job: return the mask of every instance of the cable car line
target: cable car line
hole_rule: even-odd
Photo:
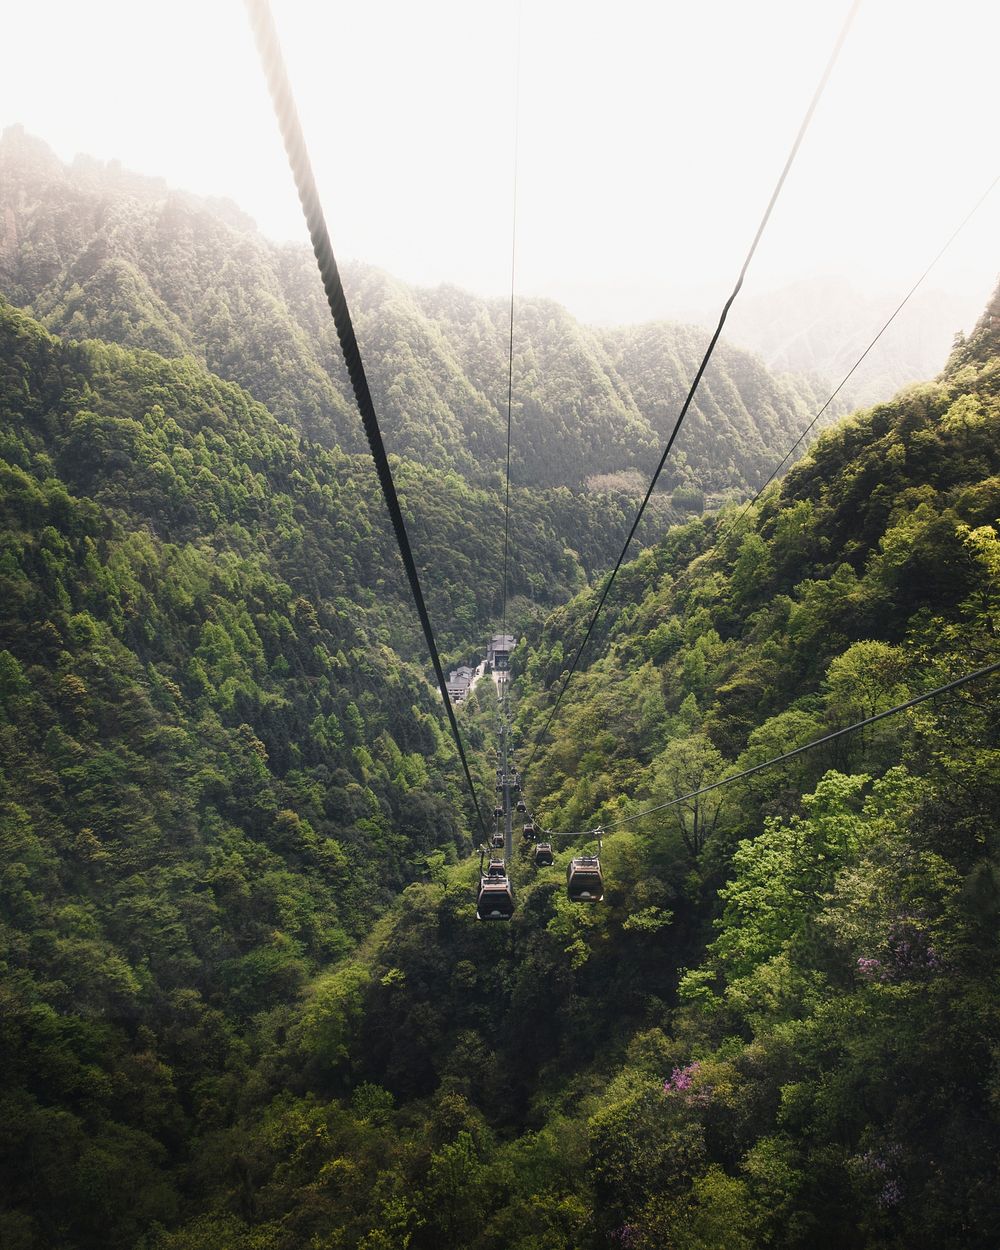
[[[486,868],[487,846],[499,849],[501,817],[505,825],[503,842],[508,858],[511,852],[512,793],[521,791],[509,752],[510,724],[506,676],[501,686],[499,791],[503,802],[495,808],[496,831],[488,834],[445,679],[356,336],[322,208],[268,0],[245,0],[281,133],[363,425],[478,820],[486,839],[480,846],[480,877],[476,919],[510,919],[515,906],[505,859],[490,859]],[[535,866],[547,866],[553,863],[552,838],[597,839],[598,854],[574,856],[567,870],[567,891],[571,902],[600,902],[604,895],[600,856],[603,834],[751,776],[1000,670],[1000,660],[770,759],[695,790],[592,829],[567,833],[543,830],[529,814],[523,834],[536,839]],[[528,761],[530,766],[568,688],[720,338],[730,310],[740,292],[753,257],[860,6],[860,0],[854,1],[798,132],[738,276],[682,406],[624,544],[561,689]],[[955,230],[780,462],[715,546],[724,542],[775,477],[914,294],[951,243],[1000,180],[998,175]],[[515,111],[514,168],[509,321],[502,628],[506,636],[509,559],[509,523],[517,200],[517,116]],[[537,843],[538,833],[544,833],[548,841]],[[527,810],[522,799],[517,808]],[[520,45],[518,49],[517,99]]]
[[[385,501],[458,752],[481,830],[486,834],[486,827],[450,698],[391,471],[321,203],[272,14],[268,0],[245,0],[246,6],[288,158],[311,239],[314,252]]]
[[[855,372],[891,325],[969,221],[975,214],[1000,181],[999,173],[975,203],[875,335],[818,411],[792,444],[770,475],[719,538],[707,554],[719,549],[737,527],[811,431]]]
[[[991,182],[955,228],[930,262],[909,289],[817,412],[788,449],[770,475],[744,505],[736,517],[719,536],[702,558],[707,558],[720,551],[728,540],[814,427],[846,384],[909,302],[961,232],[1000,182],[1000,173]],[[696,563],[692,560],[673,585],[674,593],[690,576]]]
[[[629,549],[640,522],[716,347],[731,308],[741,290],[749,267],[799,149],[834,68],[862,0],[854,0],[804,116],[731,293],[724,305],[717,325],[695,375],[614,567],[602,591],[596,608],[547,720],[536,740],[528,764],[532,763],[542,740],[555,716]]]
[[[688,793],[594,828],[564,833],[545,831],[546,837],[589,838],[599,837],[604,833],[627,826],[649,815],[662,811],[724,787],[794,758],[816,747],[833,741],[909,709],[928,700],[950,692],[980,678],[1000,670],[1000,660],[923,693],[891,708],[882,711],[846,727],[831,732],[801,746]]]
[[[511,434],[512,426],[512,383],[517,230],[519,133],[520,127],[520,95],[521,11],[519,6],[516,42],[514,98],[514,116],[511,235],[507,397],[506,446],[502,606],[502,635],[507,633],[508,566],[510,499]]]
[[[689,579],[698,561],[709,558],[720,550],[781,471],[783,467],[809,434],[843,388],[905,307],[964,228],[1000,182],[1000,174],[998,174],[955,228],[946,241],[905,295],[807,425],[796,438],[769,476],[744,505],[736,517],[701,556],[694,557],[673,583],[672,594]]]

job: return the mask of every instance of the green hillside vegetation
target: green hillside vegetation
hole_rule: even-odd
[[[124,564],[116,549],[139,539],[112,531],[107,556],[86,577],[59,548],[114,515],[22,470],[32,502],[13,531],[75,601],[59,608],[57,583],[38,579],[57,637],[35,624],[5,644],[6,740],[21,755],[5,779],[8,1002],[4,1245],[144,1246],[156,1250],[475,1247],[523,1250],[992,1247],[998,1222],[997,1100],[1000,736],[994,678],[702,799],[638,821],[630,814],[787,749],[999,657],[1000,365],[989,315],[942,376],[829,432],[718,552],[715,521],[691,521],[624,569],[607,630],[610,649],[581,672],[526,783],[543,822],[564,829],[621,821],[605,841],[606,903],[573,908],[560,886],[569,848],[549,872],[514,864],[518,911],[509,927],[474,923],[474,862],[452,863],[438,833],[449,817],[420,778],[348,777],[328,791],[323,760],[271,772],[265,736],[231,723],[218,635],[201,648],[208,685],[168,661],[170,627],[124,649],[145,613],[94,613],[88,579]],[[380,827],[403,843],[395,823],[429,809],[433,835],[409,834],[426,867],[354,949],[346,947],[374,910],[349,911],[376,807],[399,804]],[[530,744],[594,598],[587,591],[551,616],[517,660],[518,734]],[[392,715],[397,759],[357,694],[364,743],[352,765],[391,774],[413,755],[446,754],[426,690],[416,681]],[[488,690],[464,714],[474,740],[485,744],[494,704]],[[343,804],[366,786],[374,799],[350,832]],[[147,702],[103,693],[131,676]],[[27,342],[56,350],[41,331],[14,317]],[[326,908],[335,909],[346,936],[332,949]],[[306,676],[316,652],[288,642]],[[321,631],[346,628],[317,612]]]
[[[475,923],[473,822],[369,459],[361,446],[309,255],[263,242],[232,206],[202,204],[119,170],[81,162],[68,172],[38,143],[8,132],[0,153],[0,435],[0,1247],[27,1250],[994,1250],[1000,1218],[1000,845],[1000,681],[993,677],[693,801],[638,815],[1000,657],[1000,293],[939,378],[838,424],[732,531],[735,507],[675,525],[657,542],[657,526],[758,481],[809,397],[741,353],[721,353],[666,485],[672,494],[617,581],[601,626],[526,779],[527,800],[545,826],[565,833],[604,823],[605,903],[576,907],[565,899],[565,865],[585,835],[563,841],[549,871],[515,854],[516,916],[508,926]],[[524,640],[514,653],[515,739],[525,765],[627,526],[637,473],[661,443],[700,343],[682,327],[589,332],[546,301],[525,303],[517,367],[532,384],[518,417],[511,617]],[[503,308],[450,289],[417,293],[372,270],[353,269],[358,318],[431,611],[447,660],[473,659],[497,616],[503,561],[499,463],[505,371]],[[496,696],[487,681],[459,711],[484,799],[491,800]]]
[[[515,866],[518,912],[508,929],[474,924],[472,867],[453,868],[436,883],[411,886],[363,955],[315,985],[282,1050],[262,1057],[259,1071],[306,1074],[300,1088],[249,1108],[221,1152],[232,1169],[252,1168],[260,1206],[252,1211],[234,1189],[201,1182],[211,1210],[162,1243],[185,1250],[226,1229],[238,1245],[292,1246],[317,1235],[332,1245],[522,1247],[990,1247],[997,1227],[997,1104],[995,1100],[1000,879],[994,815],[1000,795],[1000,739],[994,678],[701,801],[628,826],[627,813],[742,768],[997,658],[1000,362],[985,354],[828,434],[721,555],[704,555],[713,533],[698,521],[630,565],[609,655],[586,670],[527,784],[544,822],[567,829],[617,817],[627,827],[605,839],[606,904],[573,909],[560,887],[568,850],[550,872]],[[592,596],[551,618],[519,672],[521,737],[528,743]],[[266,1115],[269,1148],[253,1128]]]
[[[309,249],[271,245],[236,208],[169,191],[163,183],[88,160],[64,167],[44,144],[11,127],[0,141],[0,292],[60,336],[101,339],[170,356],[191,356],[221,377],[239,383],[278,418],[317,442],[352,452],[365,451],[337,341]],[[515,341],[513,478],[524,486],[581,488],[588,476],[636,468],[648,475],[663,442],[664,432],[704,349],[704,332],[665,324],[625,332],[593,332],[549,300],[519,300]],[[343,271],[359,339],[389,449],[422,465],[459,472],[479,485],[491,480],[505,455],[508,311],[505,301],[479,299],[453,288],[417,291],[370,267],[348,264]],[[759,485],[776,439],[788,440],[816,408],[817,392],[802,380],[774,377],[745,351],[721,348],[689,421],[690,433],[663,477],[666,491],[693,481],[704,491],[746,493]]]
[[[150,1220],[177,1212],[172,1170],[198,1117],[227,1121],[259,1012],[296,999],[314,974],[351,948],[404,885],[469,849],[470,828],[439,698],[406,655],[423,651],[368,459],[308,444],[240,390],[193,363],[95,342],[63,343],[9,305],[0,304],[0,957],[3,969],[3,1189],[0,1244],[129,1245]],[[399,483],[418,553],[430,564],[429,599],[444,640],[459,654],[491,625],[503,556],[497,492],[470,488],[454,475],[403,464]],[[514,491],[522,553],[512,585],[515,607],[555,601],[585,583],[582,560],[558,535],[569,532],[592,566],[608,560],[607,516],[624,525],[620,501]]]

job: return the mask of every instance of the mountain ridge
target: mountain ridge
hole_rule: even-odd
[[[278,417],[314,439],[356,451],[363,447],[339,350],[307,247],[269,244],[227,206],[210,205],[158,183],[88,161],[64,167],[38,139],[8,130],[0,141],[0,289],[56,332],[74,337],[97,337],[170,355],[193,354],[215,373],[239,382]],[[506,430],[507,305],[503,300],[483,300],[448,286],[417,291],[365,265],[348,264],[344,273],[372,387],[391,449],[404,457],[478,477],[495,470],[503,458]],[[590,475],[633,469],[649,472],[664,434],[663,410],[695,368],[701,352],[700,332],[666,323],[646,328],[651,355],[645,366],[664,372],[655,352],[671,361],[671,385],[636,403],[634,376],[621,377],[615,366],[616,332],[586,328],[550,300],[518,300],[515,330],[513,479],[525,485],[582,485]],[[775,436],[786,442],[806,421],[818,395],[808,380],[774,378],[744,353],[723,344],[718,351],[700,403],[696,402],[682,460],[668,466],[663,488],[670,490],[703,477],[702,490],[747,492],[758,486]],[[735,449],[723,468],[703,439],[707,428],[721,429]],[[711,394],[713,379],[723,396],[740,395],[733,413]],[[626,329],[620,336],[634,359],[637,335]]]

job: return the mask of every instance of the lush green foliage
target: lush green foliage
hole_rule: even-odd
[[[267,1207],[256,1210],[206,1185],[207,1208],[270,1247],[291,1246],[320,1230],[330,1245],[581,1247],[990,1247],[997,1221],[995,1058],[1000,868],[993,817],[1000,794],[997,681],[969,689],[704,800],[629,824],[629,812],[779,752],[995,657],[1000,543],[990,517],[997,507],[998,366],[991,362],[911,392],[831,433],[734,538],[709,557],[710,531],[697,521],[628,567],[624,597],[638,601],[611,628],[611,654],[585,671],[528,781],[531,798],[547,823],[576,828],[599,817],[625,821],[604,843],[607,901],[600,909],[573,908],[559,887],[567,850],[551,872],[516,863],[517,914],[509,929],[474,924],[471,865],[442,871],[435,882],[411,886],[360,957],[315,985],[301,1015],[286,1014],[282,1041],[257,1061],[270,1083],[268,1107],[294,1135],[293,1116],[322,1113],[331,1136],[286,1184],[289,1138],[267,1158],[249,1156]],[[550,619],[519,673],[521,734],[529,741],[588,606],[588,595]],[[245,1168],[257,1107],[224,1140],[229,1166]],[[174,1250],[200,1245],[195,1222],[164,1240]],[[289,1070],[303,1079],[294,1105],[283,1091]]]
[[[1000,682],[984,682],[744,782],[640,819],[637,814],[996,658],[1000,633],[1000,374],[995,303],[941,378],[838,426],[729,534],[735,512],[678,526],[623,570],[602,629],[527,779],[529,801],[546,824],[562,830],[618,822],[604,844],[605,904],[573,907],[561,887],[568,846],[550,871],[515,857],[516,917],[509,926],[477,925],[457,770],[419,654],[400,573],[365,459],[309,440],[190,357],[195,306],[177,313],[178,342],[160,341],[167,314],[103,328],[129,344],[140,329],[173,360],[127,346],[59,341],[9,304],[0,309],[0,1235],[4,1248],[487,1250],[990,1249],[998,1226],[1000,911]],[[518,489],[517,603],[531,643],[515,652],[518,735],[532,744],[595,601],[585,582],[617,543],[623,499]],[[449,654],[466,658],[491,619],[501,558],[495,488],[400,461],[400,484]],[[93,236],[69,214],[64,242],[36,233],[59,219],[38,207],[18,264],[39,290],[63,291],[61,247]],[[203,210],[172,204],[190,231],[187,270],[168,246],[180,309],[201,255],[218,257]],[[665,342],[636,334],[593,340],[642,386]],[[485,682],[461,713],[484,781],[496,698]],[[85,316],[134,316],[135,303],[99,292],[75,252]],[[126,241],[154,195],[142,185],[105,208]],[[679,509],[715,483],[690,467],[677,478]],[[448,305],[462,324],[480,315],[447,292],[405,299]],[[124,253],[94,250],[91,277]],[[80,217],[96,210],[78,177]],[[531,615],[577,594],[542,622]]]
[[[59,335],[99,338],[172,356],[191,355],[220,376],[237,382],[276,416],[314,440],[350,451],[365,450],[338,344],[309,249],[272,246],[229,204],[206,203],[168,190],[162,183],[84,161],[67,170],[42,143],[12,129],[0,141],[0,219],[5,219],[9,246],[0,248],[0,290]],[[660,324],[635,332],[594,333],[547,300],[521,300],[518,305],[515,345],[512,477],[524,486],[581,486],[589,476],[633,468],[648,475],[705,344],[702,331]],[[505,456],[508,326],[505,301],[478,299],[450,287],[416,291],[373,269],[351,264],[343,269],[355,324],[389,449],[403,457],[489,484]],[[690,417],[689,429],[662,479],[668,491],[691,480],[705,492],[745,491],[759,485],[774,441],[801,427],[817,396],[807,383],[773,377],[747,353],[722,346]]]

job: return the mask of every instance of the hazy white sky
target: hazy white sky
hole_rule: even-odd
[[[730,287],[848,6],[848,0],[642,0],[522,0],[517,289],[558,299],[588,321],[626,321],[717,306]],[[485,294],[501,294],[509,283],[517,2],[370,0],[359,3],[273,0],[338,254],[372,262],[413,283],[451,281]],[[1000,168],[996,50],[1000,43],[1000,4],[987,0],[866,0],[751,271],[747,291],[763,292],[802,276],[840,274],[871,293],[905,290]],[[5,7],[0,72],[0,125],[20,122],[69,160],[77,151],[109,159],[199,193],[231,196],[272,238],[305,240],[302,222],[241,3],[237,0],[39,0]],[[932,280],[935,287],[987,296],[1000,268],[1000,187]]]

